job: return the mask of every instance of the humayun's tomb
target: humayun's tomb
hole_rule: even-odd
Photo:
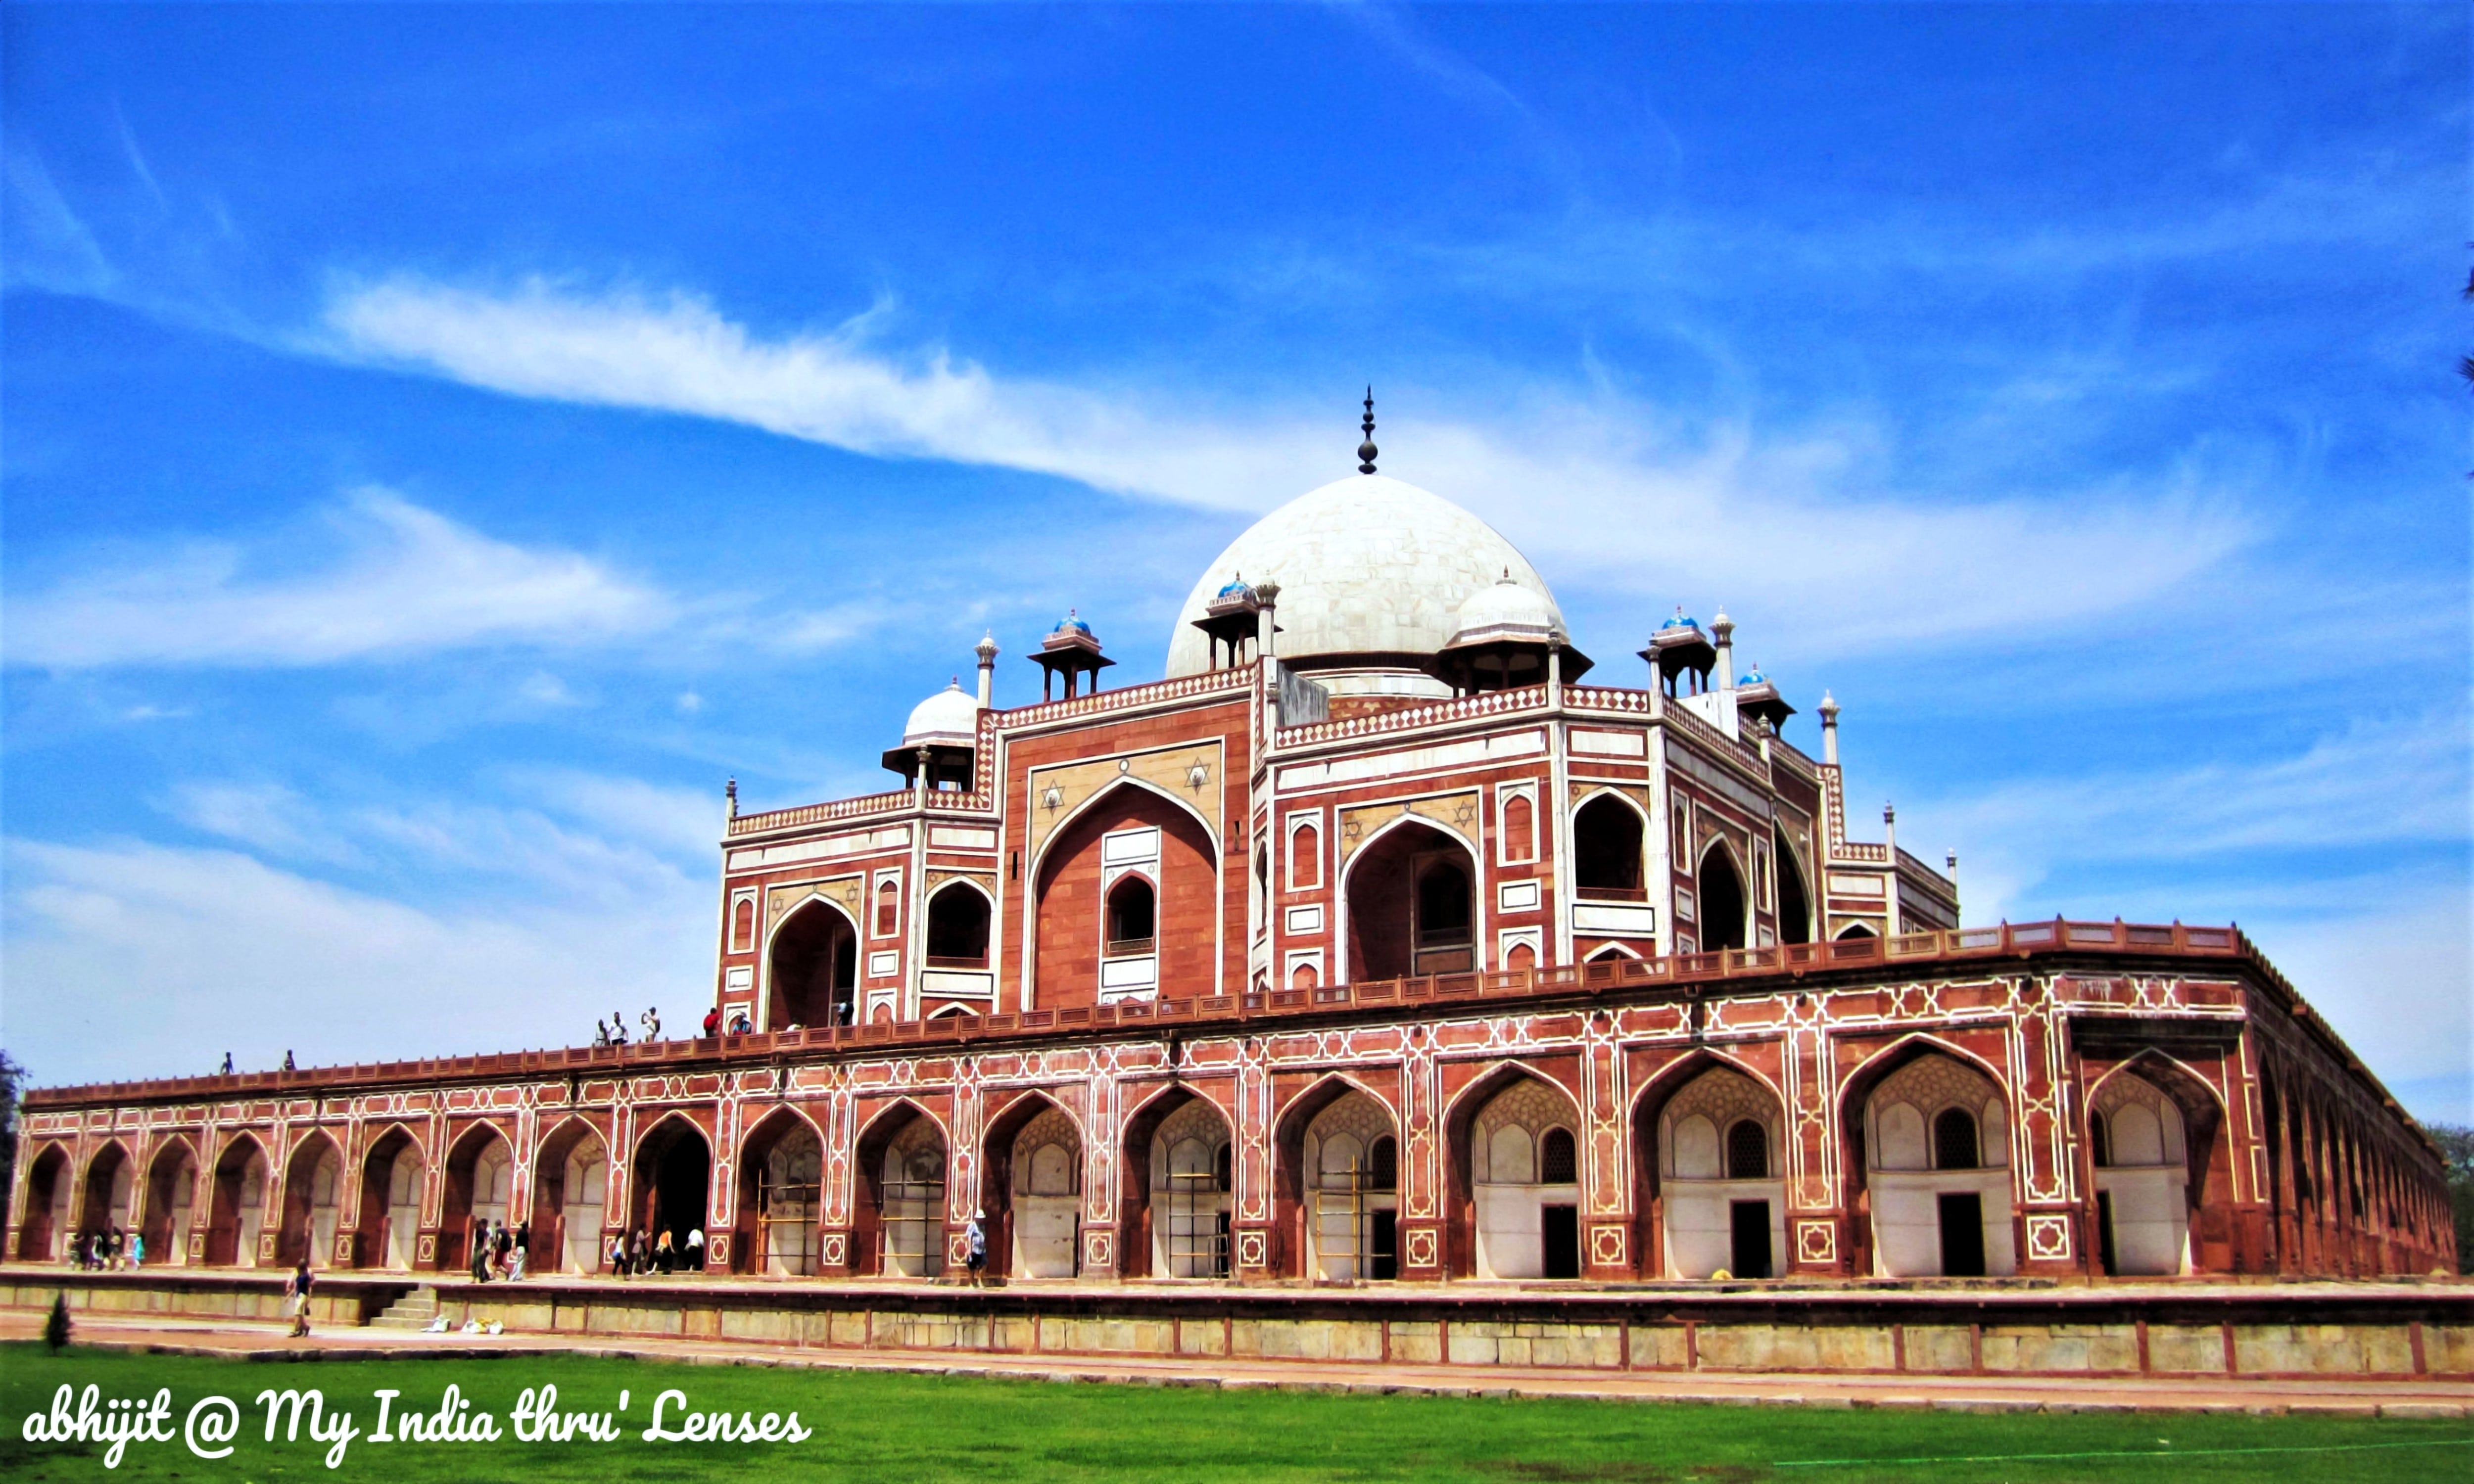
[[[2456,1271],[2450,1207],[2438,1148],[2289,982],[2234,928],[2077,921],[1963,925],[1954,873],[1855,830],[1829,696],[1796,746],[1783,686],[1736,659],[1731,620],[1645,611],[1638,656],[1584,656],[1544,581],[1500,534],[1445,499],[1372,471],[1370,434],[1360,470],[1264,515],[1201,574],[1176,623],[1164,680],[1119,686],[1095,627],[1070,616],[1035,642],[1043,700],[993,706],[994,641],[979,645],[976,682],[923,700],[883,759],[899,788],[757,813],[725,804],[712,996],[727,1033],[705,1039],[39,1089],[29,1095],[5,1244],[19,1284],[100,1227],[143,1233],[153,1284],[206,1289],[307,1258],[368,1315],[416,1285],[550,1327],[652,1327],[858,1342],[857,1307],[921,1343],[996,1343],[1045,1282],[1075,1295],[1088,1342],[1226,1354],[1284,1302],[1317,1301],[1317,1346],[1383,1356],[1497,1357],[1548,1334],[1625,1365],[1709,1363],[1722,1296],[1799,1294],[1806,1328],[1846,1320],[1857,1362],[1907,1368],[1918,1346],[1983,1367],[2006,1314],[2061,1334],[2056,1299],[2201,1278],[2209,1287]],[[2148,1370],[2152,1344],[2202,1369],[2277,1368],[2242,1348],[2275,1313],[2115,1317],[2113,1362]],[[699,1298],[593,1277],[613,1234],[708,1232]],[[458,1277],[479,1222],[529,1223],[534,1282],[477,1288]],[[2429,1356],[2418,1318],[2386,1370],[2474,1371],[2474,1329],[2460,1312]],[[999,1292],[957,1294],[964,1224],[982,1209]],[[1953,1329],[1860,1306],[1890,1293],[1976,1305]],[[2049,1368],[2107,1367],[2093,1339]]]

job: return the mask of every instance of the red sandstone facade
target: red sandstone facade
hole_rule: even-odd
[[[1818,761],[1778,735],[1787,710],[1764,679],[1734,680],[1725,623],[1661,629],[1641,688],[1569,683],[1590,664],[1516,593],[1478,588],[1432,654],[1281,648],[1279,587],[1197,589],[1213,663],[1156,683],[1096,692],[1098,641],[1064,624],[1035,658],[1068,680],[1068,698],[1002,710],[955,690],[923,706],[888,760],[910,787],[727,819],[714,1002],[737,1035],[649,1044],[34,1092],[5,1248],[15,1261],[57,1260],[71,1233],[115,1224],[145,1234],[154,1263],[457,1269],[478,1219],[530,1223],[537,1271],[590,1270],[614,1233],[702,1228],[715,1268],[788,1277],[935,1276],[960,1262],[964,1223],[985,1210],[992,1266],[1012,1276],[1325,1281],[1915,1275],[2387,1274],[2456,1266],[2438,1151],[2276,971],[2232,929],[2056,922],[1961,929],[1955,882],[1895,846],[1850,840],[1831,705]]]

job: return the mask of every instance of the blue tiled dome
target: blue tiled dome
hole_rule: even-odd
[[[1737,682],[1742,686],[1748,686],[1768,683],[1768,679],[1756,663]]]
[[[1684,612],[1680,606],[1673,616],[1661,625],[1661,631],[1685,628],[1698,628],[1697,621]]]
[[[1052,632],[1059,634],[1070,632],[1078,632],[1084,634],[1090,634],[1092,631],[1090,626],[1070,611],[1065,618],[1061,619]]]

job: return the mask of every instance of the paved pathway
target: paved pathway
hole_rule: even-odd
[[[307,1340],[288,1339],[284,1324],[183,1317],[81,1314],[76,1321],[78,1343],[161,1352],[266,1359],[315,1353],[325,1358],[473,1358],[520,1353],[555,1353],[705,1364],[740,1364],[1225,1388],[1277,1387],[1376,1393],[1547,1396],[1770,1405],[1907,1407],[1976,1411],[2225,1411],[2462,1419],[2474,1414],[2474,1384],[2439,1381],[2295,1380],[2121,1377],[2071,1378],[1695,1373],[1599,1373],[1507,1367],[1390,1366],[1246,1359],[984,1354],[981,1352],[828,1350],[811,1347],[644,1337],[610,1338],[510,1333],[495,1337],[323,1327]],[[0,1310],[0,1339],[35,1338],[40,1333],[40,1312]]]

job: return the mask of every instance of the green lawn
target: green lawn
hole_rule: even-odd
[[[800,1477],[848,1481],[1132,1479],[1583,1481],[1783,1480],[2155,1480],[2263,1478],[2474,1480],[2474,1431],[2466,1424],[2236,1417],[1988,1416],[1817,1409],[1215,1391],[547,1358],[270,1364],[71,1351],[56,1359],[36,1344],[0,1345],[0,1475],[13,1482],[114,1478],[255,1481],[357,1475],[397,1484],[424,1479],[643,1480]],[[377,1389],[399,1390],[394,1408],[434,1413],[450,1381],[505,1432],[521,1391],[554,1383],[561,1411],[606,1411],[630,1393],[619,1442],[374,1442]],[[45,1410],[63,1380],[110,1400],[172,1391],[168,1443],[133,1443],[115,1470],[106,1471],[103,1445],[24,1442],[26,1415]],[[813,1435],[798,1443],[648,1443],[641,1438],[658,1392],[682,1389],[698,1411],[795,1412]],[[330,1475],[324,1443],[265,1443],[259,1391],[315,1387],[360,1430]],[[233,1453],[203,1461],[178,1439],[190,1407],[208,1395],[228,1396],[240,1409]]]

